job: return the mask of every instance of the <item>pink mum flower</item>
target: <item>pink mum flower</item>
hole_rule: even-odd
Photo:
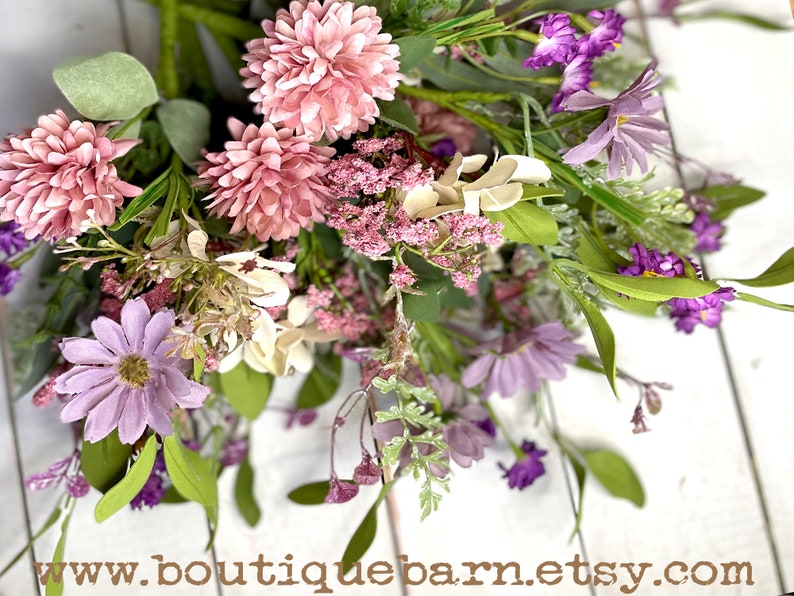
[[[167,355],[174,345],[166,342],[175,321],[174,312],[167,309],[151,314],[142,298],[125,302],[121,312],[121,324],[100,316],[90,325],[96,339],[79,337],[65,338],[60,346],[64,359],[76,365],[55,379],[55,392],[73,396],[62,409],[60,417],[63,422],[73,422],[86,418],[84,437],[88,442],[97,442],[117,428],[121,443],[133,444],[140,438],[148,425],[161,435],[171,435],[172,429],[169,413],[174,407],[195,408],[201,406],[210,389],[186,378],[184,372],[191,364],[176,355]]]
[[[245,229],[263,242],[271,238],[279,240],[297,236],[301,228],[311,229],[312,222],[322,222],[332,197],[321,179],[335,150],[330,147],[315,146],[307,136],[294,136],[290,129],[277,129],[267,121],[260,127],[245,124],[231,117],[228,123],[233,139],[225,144],[225,151],[205,155],[207,162],[198,169],[200,179],[211,184],[212,192],[205,198],[213,202],[209,205],[211,213],[233,218],[232,234]]]
[[[125,154],[140,141],[128,139],[110,140],[105,135],[111,124],[95,126],[91,123],[75,120],[70,122],[62,110],[53,114],[41,116],[38,120],[38,127],[21,135],[11,135],[0,143],[0,221],[15,221],[29,240],[39,235],[51,241],[83,233],[91,219],[103,227],[115,222],[116,209],[122,205],[124,197],[136,197],[143,190],[120,179],[111,161]]]
[[[244,86],[255,89],[249,98],[258,104],[256,110],[272,123],[295,129],[297,134],[307,134],[314,142],[324,135],[331,143],[339,137],[348,138],[357,131],[366,131],[380,113],[374,99],[392,100],[399,80],[398,45],[389,43],[392,35],[381,32],[381,20],[372,6],[356,6],[351,2],[327,0],[323,3],[313,0],[308,2],[292,1],[288,10],[279,9],[275,21],[265,20],[261,23],[267,37],[250,41],[247,46],[249,52],[242,57],[248,64],[240,72],[245,79]]]

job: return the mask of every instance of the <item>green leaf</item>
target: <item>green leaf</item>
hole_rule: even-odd
[[[130,55],[120,52],[110,52],[98,56],[71,60],[55,68],[53,72],[55,83],[76,110],[88,118],[101,121],[130,119],[135,116],[142,110],[158,101],[158,94],[154,80],[144,65]]]
[[[173,99],[157,109],[157,117],[171,146],[184,163],[194,169],[195,163],[200,161],[202,149],[206,147],[210,138],[210,125],[211,115],[209,109],[201,103],[187,99]]]
[[[446,285],[446,280],[427,280],[416,283],[416,289],[425,293],[424,295],[416,294],[403,294],[403,311],[405,316],[408,320],[415,321],[438,322],[440,318],[441,301],[440,296],[440,292]]]
[[[63,560],[67,532],[73,509],[66,514],[61,526],[61,534],[54,550],[52,561],[54,563],[62,563],[65,567],[66,563]],[[59,596],[63,593],[65,585],[64,581],[55,582],[51,575],[47,581],[45,591],[45,596]]]
[[[155,435],[151,435],[147,440],[137,459],[132,465],[122,480],[107,491],[97,504],[95,510],[95,519],[99,522],[106,520],[130,502],[140,491],[148,479],[153,468],[157,451],[157,441]]]
[[[786,284],[794,281],[794,246],[788,250],[763,272],[754,278],[746,279],[733,279],[727,281],[733,281],[751,287],[772,287]]]
[[[114,224],[108,228],[111,231],[116,231],[137,217],[167,193],[169,186],[169,177],[171,173],[171,168],[168,168],[157,177],[154,181],[149,184],[139,196],[131,200],[127,206],[119,216]]]
[[[343,576],[352,568],[353,564],[360,560],[367,551],[373,542],[377,531],[377,510],[379,506],[392,486],[394,481],[390,481],[383,485],[377,498],[354,533],[346,548],[342,557],[343,567]]]
[[[251,527],[255,527],[261,518],[261,510],[256,500],[254,493],[254,472],[249,460],[248,454],[240,464],[237,473],[234,492],[236,505],[242,516]]]
[[[629,262],[622,257],[615,251],[608,246],[601,238],[594,234],[588,226],[583,225],[579,227],[579,244],[577,248],[577,254],[581,262],[589,268],[602,271],[606,271],[615,270],[618,265],[624,265]]]
[[[502,234],[506,239],[511,241],[536,245],[552,245],[556,243],[558,238],[558,225],[552,213],[547,210],[528,202],[521,202],[503,211],[486,212],[485,215],[493,222],[501,221],[505,225]]]
[[[616,381],[616,350],[614,334],[608,322],[597,305],[570,287],[564,277],[558,274],[558,278],[562,283],[561,289],[579,306],[590,328],[603,367],[603,371],[616,397],[618,397]]]
[[[82,472],[90,485],[104,493],[121,481],[127,469],[127,463],[132,454],[132,446],[119,441],[117,430],[115,430],[99,442],[93,443],[86,441],[82,442],[80,463]]]
[[[407,131],[414,135],[419,135],[417,120],[415,115],[408,104],[403,100],[398,97],[390,101],[376,100],[380,110],[379,119],[394,127]]]
[[[187,181],[181,173],[171,169],[167,182],[167,194],[161,210],[154,223],[145,238],[145,243],[151,245],[153,240],[166,235],[174,213],[177,209],[181,197],[185,197]]]
[[[556,188],[525,184],[523,187],[523,193],[521,199],[522,201],[527,200],[532,200],[549,197],[558,197],[564,195],[564,191]]]
[[[413,35],[392,40],[400,49],[400,55],[398,59],[400,64],[400,72],[405,73],[417,67],[428,58],[432,56],[436,43],[434,38],[429,35]]]
[[[201,457],[198,453],[187,449],[178,438],[171,435],[165,437],[163,445],[166,469],[177,491],[187,499],[194,501],[206,506],[212,506],[218,504],[217,480],[212,471],[212,466],[210,461]]]
[[[700,20],[715,19],[731,20],[766,30],[777,31],[786,31],[792,28],[769,20],[755,16],[727,11],[711,11],[706,12],[691,14],[676,13],[675,18],[681,22],[687,22]]]
[[[603,286],[597,283],[593,284],[598,288],[602,295],[617,307],[624,311],[643,316],[655,316],[660,305],[658,301],[643,300],[623,295],[619,295],[619,293]]]
[[[764,192],[753,188],[739,185],[718,185],[695,191],[695,194],[700,195],[712,200],[716,203],[716,209],[708,214],[713,221],[725,219],[736,209],[748,205],[761,199],[765,194]]]
[[[794,305],[781,304],[756,296],[742,292],[736,292],[736,299],[755,304],[780,310],[789,311],[794,312]]]
[[[626,460],[616,453],[606,450],[583,450],[582,454],[589,469],[600,484],[614,497],[627,499],[639,507],[643,506],[645,502],[645,496],[641,483],[633,469]]]
[[[256,419],[265,407],[272,390],[274,380],[271,374],[256,372],[242,360],[236,367],[229,371],[219,375],[219,382],[221,391],[226,397],[229,403],[238,414],[251,420]]]
[[[685,277],[643,277],[625,276],[620,274],[589,270],[588,275],[595,283],[620,293],[631,297],[649,301],[664,301],[674,297],[687,298],[693,298],[703,296],[719,289],[719,285],[711,281],[692,279]]]
[[[316,355],[314,367],[308,375],[298,394],[296,405],[297,409],[316,408],[333,398],[341,382],[342,361],[340,356],[331,352]]]
[[[293,490],[287,495],[289,500],[302,505],[318,505],[324,503],[330,489],[330,484],[327,480],[303,485]]]

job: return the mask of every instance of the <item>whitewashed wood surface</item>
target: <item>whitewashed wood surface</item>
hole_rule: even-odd
[[[440,511],[420,524],[413,485],[404,480],[380,516],[378,538],[363,562],[395,561],[399,553],[422,563],[478,561],[519,562],[525,577],[542,561],[567,562],[577,555],[590,562],[652,563],[635,595],[772,595],[794,590],[794,501],[791,497],[794,472],[794,410],[790,369],[794,314],[731,303],[720,332],[698,329],[691,337],[675,332],[668,320],[640,321],[616,312],[608,314],[619,338],[619,365],[641,379],[672,382],[661,413],[649,420],[653,432],[634,436],[629,423],[636,399],[627,386],[619,403],[600,378],[581,373],[553,386],[545,407],[554,409],[560,431],[582,445],[608,447],[626,454],[643,479],[648,499],[643,510],[613,499],[593,484],[586,492],[583,529],[573,541],[567,540],[574,523],[571,476],[527,403],[501,401],[494,405],[512,411],[511,430],[548,446],[547,475],[523,492],[508,490],[495,463],[512,459],[504,447],[471,470],[458,473]],[[729,21],[707,21],[678,27],[658,19],[647,20],[650,44],[664,74],[675,81],[664,93],[678,150],[769,192],[764,202],[736,213],[722,251],[706,260],[710,275],[724,278],[755,275],[794,243],[794,200],[790,188],[794,120],[789,113],[794,90],[794,34],[765,32]],[[348,538],[375,496],[374,489],[343,506],[301,507],[286,501],[286,492],[305,481],[327,477],[327,429],[335,406],[323,407],[319,424],[285,433],[283,415],[269,412],[256,423],[252,457],[265,516],[256,529],[249,529],[231,505],[231,479],[223,476],[221,525],[213,551],[203,551],[209,534],[199,506],[162,506],[146,512],[125,511],[98,526],[93,520],[94,491],[80,503],[70,529],[65,558],[71,561],[139,561],[150,585],[112,586],[106,578],[95,586],[67,585],[66,594],[251,594],[262,590],[251,576],[248,586],[193,585],[156,586],[156,553],[183,566],[193,561],[255,561],[259,555],[278,564],[291,553],[296,570],[310,561],[330,563],[339,560]],[[50,78],[51,68],[70,56],[126,49],[152,67],[156,59],[156,11],[135,0],[0,0],[0,15],[5,26],[0,42],[0,136],[33,124],[38,115],[66,105]],[[28,400],[8,404],[0,367],[0,568],[50,514],[53,494],[23,492],[20,479],[69,454],[69,430],[58,422],[56,409],[34,410]],[[620,594],[623,584],[632,585],[625,572],[613,586],[579,587],[568,573],[558,585],[504,586],[403,586],[398,580],[384,586],[341,587],[329,579],[329,588],[340,594],[596,594]],[[653,584],[671,562],[751,562],[753,585]],[[0,596],[39,593],[31,562],[50,560],[58,534],[51,530],[0,583]],[[786,0],[711,2],[712,7],[739,9],[792,25]],[[794,304],[794,287],[750,292]],[[297,585],[265,588],[277,594],[310,594],[317,588]],[[276,399],[285,399],[296,384],[288,381],[277,386]],[[35,296],[28,285],[16,305]]]

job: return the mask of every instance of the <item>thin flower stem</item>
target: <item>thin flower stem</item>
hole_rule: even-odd
[[[515,443],[503,425],[490,404],[487,400],[481,400],[481,404],[486,410],[499,432],[507,442],[519,460],[526,459],[527,455],[518,444]]]
[[[179,28],[179,0],[160,0],[160,51],[157,78],[166,99],[173,99],[179,95],[179,85],[176,61],[176,44]]]

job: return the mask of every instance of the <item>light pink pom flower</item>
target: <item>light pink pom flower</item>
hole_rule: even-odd
[[[298,134],[305,134],[318,141],[324,133],[331,143],[339,137],[348,138],[356,131],[366,131],[380,113],[375,99],[392,100],[399,80],[398,45],[389,43],[392,35],[381,32],[381,21],[373,7],[335,0],[301,2],[296,0],[290,3],[289,10],[279,9],[275,21],[265,20],[261,23],[267,37],[250,41],[247,46],[249,52],[242,57],[248,64],[240,71],[246,87],[255,89],[249,98],[258,104],[256,110],[272,123],[295,129]]]
[[[301,228],[311,229],[312,222],[322,222],[332,196],[321,179],[335,150],[330,147],[314,146],[306,136],[295,136],[292,130],[276,128],[266,121],[261,127],[246,125],[231,117],[228,124],[233,140],[225,143],[225,151],[205,155],[207,162],[199,168],[200,179],[210,184],[212,191],[205,199],[212,200],[210,213],[233,218],[232,234],[245,229],[263,242],[271,238],[279,240],[297,236]]]
[[[116,209],[122,205],[124,197],[136,197],[143,190],[120,179],[111,161],[124,155],[140,141],[133,139],[110,140],[105,135],[111,124],[95,125],[77,120],[70,122],[64,112],[58,110],[53,114],[41,116],[38,120],[38,127],[21,135],[11,135],[0,143],[0,221],[16,221],[28,239],[41,235],[44,239],[52,241],[83,233],[90,219],[103,226],[111,225],[115,221]],[[94,212],[89,219],[89,209]]]

